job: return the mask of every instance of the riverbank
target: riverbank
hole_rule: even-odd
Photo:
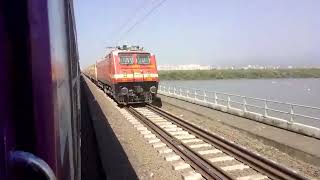
[[[244,70],[246,69],[228,70],[171,70],[165,70],[159,71],[159,76],[161,80],[200,80],[223,79],[261,79],[284,78],[320,78],[320,68],[302,68],[300,69],[277,69],[273,70],[269,69],[252,69]]]

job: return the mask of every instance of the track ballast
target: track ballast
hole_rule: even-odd
[[[127,110],[144,124],[163,142],[177,154],[186,162],[190,164],[195,171],[201,174],[205,179],[237,179],[241,180],[252,179],[308,179],[293,171],[246,149],[221,137],[202,129],[195,125],[190,123],[159,108],[152,105],[146,105],[146,107],[135,108],[131,106],[125,108]],[[212,154],[217,155],[213,158],[207,157]]]

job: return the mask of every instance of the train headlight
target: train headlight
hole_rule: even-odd
[[[124,95],[128,94],[128,88],[124,87],[122,87],[120,91],[121,94]]]
[[[151,86],[153,87],[150,87],[150,92],[154,94],[156,93],[157,89],[155,86]]]

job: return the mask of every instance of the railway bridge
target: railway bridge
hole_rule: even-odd
[[[83,139],[82,161],[83,167],[88,169],[84,177],[115,179],[240,179],[318,179],[320,175],[320,134],[319,129],[316,125],[305,123],[304,119],[319,120],[316,107],[285,103],[218,92],[210,92],[201,90],[163,85],[159,86],[159,96],[162,100],[162,108],[151,105],[123,107],[119,106],[108,96],[87,78],[83,76],[81,81],[83,118],[82,126]]]

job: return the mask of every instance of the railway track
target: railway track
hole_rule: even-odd
[[[201,174],[204,179],[236,179],[240,180],[255,179],[259,179],[304,180],[308,178],[302,176],[291,170],[261,156],[252,152],[221,137],[202,129],[197,126],[192,124],[157,107],[150,105],[146,105],[146,107],[125,107],[126,110],[138,119],[164,143],[170,148],[196,171],[196,172]]]

